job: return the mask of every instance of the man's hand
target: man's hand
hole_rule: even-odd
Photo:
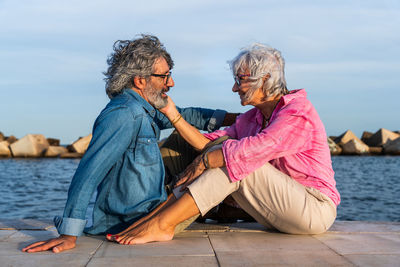
[[[34,252],[46,251],[51,249],[54,253],[58,253],[63,251],[66,250],[74,248],[76,246],[76,242],[77,236],[61,235],[59,237],[47,240],[48,241],[42,241],[36,242],[22,249],[23,252],[33,253]]]
[[[195,158],[195,159],[185,170],[180,176],[179,179],[176,184],[175,187],[182,185],[182,187],[180,191],[184,191],[188,185],[189,185],[199,176],[206,170],[202,160],[202,154]]]

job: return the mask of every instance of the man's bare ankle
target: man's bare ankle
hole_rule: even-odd
[[[158,216],[157,218],[157,222],[158,226],[159,227],[161,231],[170,232],[174,232],[176,225],[174,225],[170,223],[168,223],[168,220],[162,216]]]

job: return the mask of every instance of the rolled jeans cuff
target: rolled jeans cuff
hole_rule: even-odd
[[[225,118],[225,116],[227,112],[223,110],[218,109],[216,110],[215,110],[211,118],[210,119],[207,127],[207,131],[210,132],[214,131],[220,128]]]
[[[56,228],[59,234],[75,236],[81,236],[85,227],[87,220],[85,220],[74,218],[69,218],[65,217],[55,216],[53,220]]]

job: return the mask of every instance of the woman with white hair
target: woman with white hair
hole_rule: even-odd
[[[225,136],[230,137],[220,145],[215,146],[196,158],[181,175],[173,194],[165,204],[118,235],[108,236],[109,239],[124,244],[134,244],[173,239],[175,227],[181,222],[199,214],[203,215],[230,195],[249,214],[258,222],[268,228],[291,234],[316,234],[325,232],[333,223],[336,217],[336,208],[340,201],[340,196],[336,186],[325,129],[315,109],[307,98],[304,89],[287,91],[284,73],[284,60],[278,50],[261,44],[255,44],[243,50],[230,63],[235,82],[231,91],[239,94],[242,105],[252,105],[254,108],[239,116],[231,127],[208,134],[202,134],[183,119],[170,98],[167,106],[161,110],[170,120],[181,136],[196,149],[201,151],[212,141]]]

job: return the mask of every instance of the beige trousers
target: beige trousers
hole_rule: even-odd
[[[229,180],[226,168],[218,168],[207,170],[195,181],[188,187],[193,198],[202,215],[206,214],[210,209],[217,205],[230,194],[240,206],[258,222],[268,228],[277,230],[281,232],[293,234],[318,234],[327,231],[334,221],[336,217],[336,206],[330,198],[313,188],[304,186],[271,165],[267,163],[244,179],[233,183]]]
[[[219,144],[226,140],[229,137],[222,137],[208,144],[202,152],[197,151],[180,136],[177,131],[174,131],[163,143],[160,148],[160,150],[163,160],[165,168],[166,175],[165,180],[165,186],[168,194],[172,193],[174,187],[178,177],[181,172],[199,155],[203,153],[211,148],[217,144]],[[198,215],[192,217],[177,225],[175,229],[175,234],[181,232],[197,219]],[[179,198],[182,194],[179,189],[173,191],[176,198]]]

